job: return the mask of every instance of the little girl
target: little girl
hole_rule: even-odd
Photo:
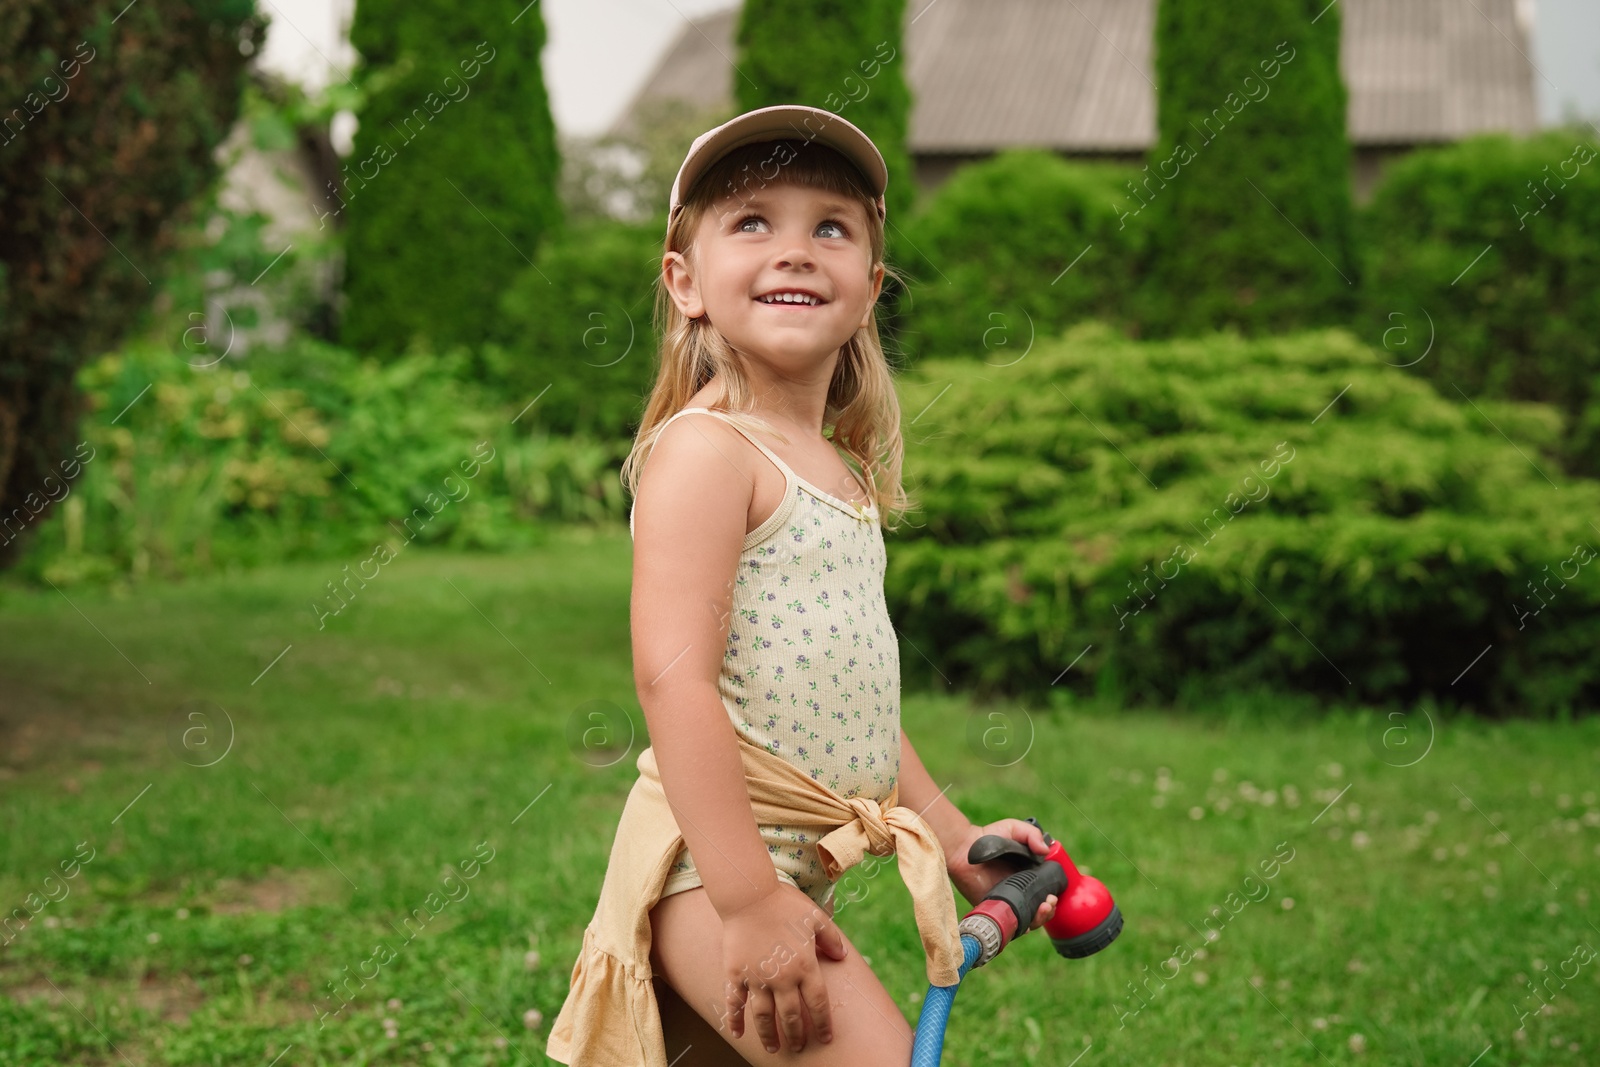
[[[1015,818],[975,827],[934,783],[900,726],[898,641],[884,605],[882,511],[902,508],[900,412],[873,314],[884,277],[886,164],[869,137],[830,111],[788,105],[750,111],[696,138],[672,188],[657,307],[662,339],[658,373],[625,474],[633,496],[634,576],[631,612],[635,683],[653,744],[641,753],[599,898],[546,1052],[571,1067],[789,1063],[802,1048],[813,1065],[908,1064],[913,1030],[870,968],[832,920],[834,882],[866,854],[895,855],[912,900],[933,984],[954,985],[962,958],[950,881],[975,905],[1007,872],[970,866],[964,858],[976,837],[993,832],[1047,851],[1038,828]],[[1052,895],[1032,926],[1054,915]]]

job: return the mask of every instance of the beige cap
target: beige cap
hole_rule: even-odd
[[[700,175],[731,150],[747,144],[784,139],[821,142],[838,151],[858,166],[874,194],[879,217],[886,220],[886,203],[883,195],[887,185],[887,167],[879,150],[863,131],[837,114],[818,108],[802,105],[777,105],[750,111],[696,137],[673,183],[669,201],[669,221],[683,206],[682,199]],[[759,175],[753,181],[758,182],[771,175]]]

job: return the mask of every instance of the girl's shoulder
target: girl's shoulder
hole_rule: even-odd
[[[668,526],[677,526],[697,515],[707,522],[719,513],[737,514],[741,531],[754,493],[753,450],[744,441],[743,435],[722,417],[705,411],[685,409],[673,415],[660,429],[646,457],[630,517],[630,531],[635,531],[635,516],[642,512],[661,513]]]

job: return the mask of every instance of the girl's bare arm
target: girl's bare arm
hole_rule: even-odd
[[[780,884],[753,817],[734,731],[716,686],[728,636],[732,586],[742,548],[753,483],[741,461],[747,445],[732,428],[711,416],[689,414],[677,420],[659,436],[641,477],[634,512],[634,552],[631,623],[635,683],[666,795],[712,904],[725,917],[774,892]]]

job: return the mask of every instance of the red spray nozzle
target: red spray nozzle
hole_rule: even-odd
[[[1016,870],[996,885],[968,916],[986,916],[994,924],[981,959],[988,960],[1021,931],[1025,931],[1048,895],[1054,893],[1058,899],[1054,917],[1044,925],[1058,954],[1070,958],[1086,957],[1108,946],[1119,935],[1124,921],[1105,884],[1079,871],[1062,845],[1041,829],[1048,852],[1040,857],[1021,842],[995,835],[983,835],[969,848],[968,861],[974,864],[1003,860]],[[971,930],[983,940],[981,922]]]
[[[1079,871],[1061,844],[1045,835],[1050,847],[1043,860],[1058,863],[1067,874],[1067,891],[1058,900],[1054,916],[1044,926],[1058,954],[1070,958],[1079,958],[1093,954],[1108,946],[1120,933],[1123,923],[1121,914],[1105,885],[1100,881]]]

